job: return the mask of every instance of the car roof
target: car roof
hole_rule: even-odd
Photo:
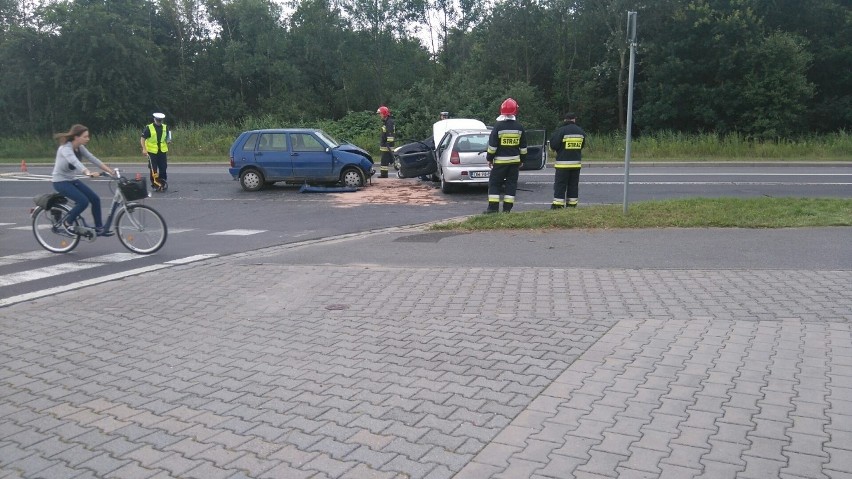
[[[454,133],[461,135],[472,134],[490,134],[490,130],[486,129],[453,129],[449,131],[451,131]]]
[[[243,133],[303,133],[320,131],[321,130],[310,128],[270,128],[268,129],[263,129],[249,130]]]

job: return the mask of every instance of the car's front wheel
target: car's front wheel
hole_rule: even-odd
[[[258,170],[252,168],[243,171],[240,175],[240,182],[243,189],[251,192],[258,191],[263,188],[265,181],[262,173]]]
[[[365,182],[363,173],[359,169],[355,168],[348,168],[342,171],[340,180],[343,185],[349,187],[360,187],[364,186]]]

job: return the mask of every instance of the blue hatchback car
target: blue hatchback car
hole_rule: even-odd
[[[363,187],[375,173],[373,159],[368,152],[352,144],[339,142],[321,129],[266,129],[246,131],[240,134],[229,150],[230,162],[229,174],[235,179],[239,179],[242,188],[247,191],[257,191],[276,182],[301,184],[305,183],[340,184],[350,187]]]

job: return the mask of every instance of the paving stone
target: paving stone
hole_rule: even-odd
[[[212,477],[417,478],[433,479],[503,477],[564,479],[568,470],[577,478],[630,477],[747,477],[770,473],[780,478],[842,477],[850,472],[845,435],[850,421],[850,300],[848,271],[626,270],[559,268],[404,268],[277,264],[266,260],[273,248],[156,272],[157,282],[141,276],[78,291],[81,323],[67,323],[57,313],[63,302],[50,297],[8,308],[0,321],[8,344],[27,344],[29,349],[0,354],[0,377],[30,388],[0,393],[0,417],[19,428],[0,435],[0,454],[48,455],[74,468],[108,453],[122,462],[128,477],[208,476]],[[135,318],[102,314],[85,299],[106,291],[131,308],[156,287],[176,291],[192,286],[195,295],[166,296],[158,314]],[[352,299],[350,284],[407,284],[418,289],[414,298]],[[195,456],[216,447],[239,455],[224,467]],[[249,292],[256,300],[248,312],[214,291]],[[476,459],[494,445],[511,448],[498,467]],[[429,284],[469,285],[447,299]],[[43,351],[61,351],[65,341],[76,342],[73,349],[57,357]],[[349,304],[345,312],[327,310],[324,305]],[[82,477],[98,477],[94,471],[79,468]],[[22,442],[12,447],[9,438],[18,434]],[[245,470],[225,470],[238,462]],[[151,468],[161,461],[170,469]]]

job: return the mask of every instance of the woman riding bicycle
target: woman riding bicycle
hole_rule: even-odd
[[[68,132],[54,134],[54,138],[61,143],[57,151],[52,177],[53,186],[56,191],[72,200],[75,204],[64,220],[65,227],[73,233],[74,220],[91,204],[91,208],[97,236],[107,235],[103,227],[100,199],[92,189],[75,177],[75,172],[81,172],[86,175],[94,177],[99,176],[99,172],[92,172],[84,166],[81,160],[87,160],[109,174],[114,176],[114,171],[88,151],[85,146],[90,140],[89,130],[86,126],[79,124],[74,124]]]

